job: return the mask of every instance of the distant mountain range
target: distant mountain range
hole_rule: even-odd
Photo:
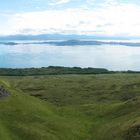
[[[118,45],[129,46],[140,47],[140,42],[127,42],[121,41],[123,42],[119,41],[103,41],[87,40],[63,40],[65,41],[57,40],[41,41],[33,41],[29,42],[31,41],[28,42],[24,41],[26,42],[10,41],[10,42],[5,40],[5,41],[0,42],[0,44],[7,45],[15,45],[30,44],[46,44],[58,46],[74,46],[81,45],[79,46],[88,45]]]
[[[121,36],[98,36],[82,35],[68,34],[70,35],[60,34],[41,34],[39,35],[14,35],[4,36],[0,36],[0,44],[8,45],[12,45],[29,44],[47,44],[59,46],[67,46],[84,45],[118,45],[131,46],[140,47],[140,42],[134,42],[132,41],[133,39],[138,40],[140,40],[140,38],[139,37]],[[125,41],[125,40],[129,40],[130,41]],[[114,41],[111,41],[112,40]]]
[[[87,39],[102,40],[123,40],[136,39],[140,39],[140,37],[124,36],[104,36],[88,35],[84,35],[68,34],[70,35],[62,34],[48,34],[32,35],[24,35],[20,34],[18,35],[12,35],[4,36],[0,36],[0,40],[68,40],[83,39]]]

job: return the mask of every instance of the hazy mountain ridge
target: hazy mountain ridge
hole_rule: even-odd
[[[66,40],[62,41],[58,40],[57,41],[53,40],[49,41],[49,40],[47,41],[38,41],[26,42],[10,41],[7,42],[7,41],[0,42],[0,44],[7,45],[14,45],[29,44],[46,44],[58,46],[70,46],[85,45],[116,45],[129,46],[140,47],[140,42],[131,42],[115,41],[104,41],[88,40]]]
[[[95,35],[86,35],[70,34],[44,34],[32,35],[30,34],[26,35],[22,34],[18,34],[16,35],[12,35],[0,36],[0,40],[66,40],[81,39],[87,39],[102,40],[125,40],[136,39],[140,39],[140,37],[138,36],[128,36],[128,35],[126,36],[122,35],[124,36],[119,35],[111,36]]]

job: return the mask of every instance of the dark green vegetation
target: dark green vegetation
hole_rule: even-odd
[[[4,68],[0,68],[0,76],[23,76],[40,75],[52,75],[69,74],[99,74],[112,73],[106,69],[102,68],[88,68],[72,67],[74,68],[66,67],[54,66],[50,66],[48,67],[36,68],[32,68],[18,69]]]
[[[58,75],[38,76],[34,76],[0,77],[0,85],[4,85],[6,89],[11,92],[11,96],[0,100],[0,139],[3,140],[139,140],[140,138],[140,74],[114,74],[94,75]]]
[[[102,68],[92,68],[90,67],[86,68],[74,67],[70,67],[54,66],[48,66],[50,67],[34,68],[26,68],[20,69],[4,68],[0,68],[0,76],[25,76],[42,75],[56,75],[73,74],[104,74],[121,73],[140,73],[139,71],[129,71],[131,70],[125,71],[118,71],[120,72],[114,71],[110,71],[106,69]]]

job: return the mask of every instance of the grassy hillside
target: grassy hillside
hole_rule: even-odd
[[[11,96],[4,98],[0,100],[0,139],[5,140],[75,140],[140,140],[140,74],[108,74],[106,75],[68,75],[46,76],[0,77],[0,85],[4,85],[11,93]]]

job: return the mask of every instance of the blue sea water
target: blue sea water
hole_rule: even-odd
[[[18,68],[33,67],[37,67],[58,66],[65,66],[74,67],[72,66],[85,67],[106,68],[110,70],[140,70],[140,47],[129,46],[115,45],[105,45],[75,46],[58,46],[46,44],[28,44],[8,45],[0,44],[0,67],[3,68]]]

